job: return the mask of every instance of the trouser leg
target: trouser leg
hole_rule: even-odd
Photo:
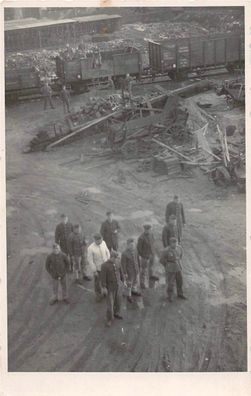
[[[128,279],[127,284],[127,296],[130,297],[131,297],[132,293],[132,281],[129,281]]]
[[[173,295],[174,283],[176,279],[176,273],[174,272],[167,272],[167,294],[169,298],[172,298]]]
[[[137,292],[139,288],[139,274],[136,274],[134,279],[132,283],[132,291]]]
[[[153,275],[154,257],[155,256],[150,256],[150,257],[148,261],[148,269],[149,277],[151,278]]]
[[[141,256],[141,261],[140,278],[140,282],[142,287],[147,287],[148,270],[148,259],[143,258]]]
[[[44,97],[44,110],[46,110],[47,106],[47,97]]]
[[[82,276],[87,276],[87,251],[86,249],[83,253],[81,260],[81,266]]]
[[[51,96],[48,97],[51,108],[54,108]]]
[[[81,257],[74,256],[73,258],[74,266],[75,277],[77,281],[80,277],[81,267]]]
[[[95,277],[94,280],[94,287],[95,293],[98,298],[102,298],[102,294],[101,279],[101,275],[100,270]]]
[[[52,279],[53,291],[53,299],[56,299],[54,300],[58,299],[58,285],[59,287],[58,282],[60,282],[56,279]]]
[[[182,272],[180,271],[176,273],[176,279],[177,295],[179,296],[183,296],[183,281]]]
[[[114,292],[110,291],[109,290],[106,298],[107,308],[106,317],[107,315],[107,320],[110,321],[114,319]]]
[[[116,315],[120,315],[121,307],[121,302],[122,296],[121,289],[119,286],[114,293],[114,314]]]
[[[66,275],[61,279],[60,284],[61,282],[62,294],[62,298],[65,299],[66,299],[68,295],[67,290],[67,277]]]

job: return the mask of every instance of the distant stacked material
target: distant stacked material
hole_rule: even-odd
[[[153,171],[159,174],[163,174],[172,176],[181,173],[181,167],[179,159],[177,157],[170,155],[172,154],[168,155],[159,154],[155,156],[154,155],[153,164]]]

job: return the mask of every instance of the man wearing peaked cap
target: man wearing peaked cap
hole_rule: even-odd
[[[153,275],[154,255],[155,254],[154,239],[151,229],[152,228],[150,224],[143,225],[144,231],[139,237],[137,243],[137,250],[140,257],[140,280],[141,288],[145,289],[149,283],[149,279],[158,280],[158,277]]]
[[[173,237],[170,240],[170,246],[164,249],[161,255],[160,262],[165,268],[166,277],[167,293],[169,301],[172,302],[173,300],[173,294],[174,284],[176,281],[177,292],[178,298],[186,299],[183,293],[183,288],[182,267],[181,262],[183,255],[183,250],[181,246],[177,245],[177,239]]]
[[[102,294],[106,297],[107,309],[107,314],[106,312],[107,320],[107,326],[110,327],[114,318],[119,319],[123,319],[120,312],[121,308],[122,292],[122,282],[124,282],[124,276],[120,264],[120,258],[119,253],[115,251],[111,251],[110,258],[106,262],[101,265],[101,278]]]
[[[122,253],[121,260],[121,264],[126,283],[127,287],[127,300],[131,303],[133,302],[132,297],[133,293],[136,297],[141,295],[138,290],[139,288],[139,262],[137,251],[135,248],[135,243],[133,238],[129,238],[127,241],[127,245],[126,249]]]
[[[163,227],[162,234],[162,240],[164,248],[170,245],[170,238],[174,237],[178,238],[178,233],[176,217],[174,214],[170,215],[168,223]]]
[[[107,246],[110,251],[113,250],[117,251],[118,249],[118,235],[120,231],[120,226],[117,220],[113,219],[113,214],[111,210],[110,210],[106,212],[107,219],[102,223],[101,227],[100,232]]]
[[[169,218],[171,215],[175,215],[177,219],[178,241],[179,243],[181,242],[182,234],[182,229],[186,222],[185,217],[183,205],[179,200],[179,199],[178,195],[174,195],[173,201],[167,204],[165,214],[166,222],[167,224],[169,222]]]

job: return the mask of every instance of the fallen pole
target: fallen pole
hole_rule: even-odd
[[[152,138],[152,141],[163,147],[164,147],[178,155],[186,160],[190,163],[193,163],[190,158],[181,153],[167,145],[159,141],[154,138]]]

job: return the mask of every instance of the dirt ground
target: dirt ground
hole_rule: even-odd
[[[194,178],[163,181],[151,172],[136,173],[136,162],[96,156],[94,148],[96,136],[83,138],[49,152],[23,154],[22,149],[33,135],[35,126],[53,119],[54,110],[43,112],[41,101],[17,104],[7,108],[6,116],[7,173],[8,267],[8,355],[10,371],[107,371],[126,372],[241,371],[247,370],[246,298],[245,194],[239,194],[234,186],[227,189],[213,185],[199,170],[195,171]],[[62,212],[67,213],[71,222],[80,222],[87,237],[91,242],[93,233],[98,230],[107,208],[112,208],[122,227],[120,242],[121,250],[129,236],[138,237],[144,222],[151,222],[157,241],[157,251],[161,249],[160,237],[164,219],[165,206],[172,198],[174,193],[179,194],[185,207],[187,222],[184,232],[184,290],[189,300],[167,303],[163,271],[157,260],[155,269],[161,280],[153,287],[144,291],[142,298],[137,298],[133,304],[123,303],[123,321],[116,321],[110,330],[105,327],[105,303],[95,303],[92,282],[85,282],[84,288],[73,284],[73,279],[69,279],[69,289],[70,305],[49,306],[52,288],[49,277],[45,270],[45,258],[53,241],[55,227]],[[90,200],[86,205],[74,198],[82,191],[88,191]],[[118,170],[123,170],[126,179],[125,184],[118,184]],[[58,103],[56,113],[62,113],[62,106]],[[76,97],[72,100],[77,104],[81,97]],[[82,153],[84,162],[80,163],[79,158]]]

